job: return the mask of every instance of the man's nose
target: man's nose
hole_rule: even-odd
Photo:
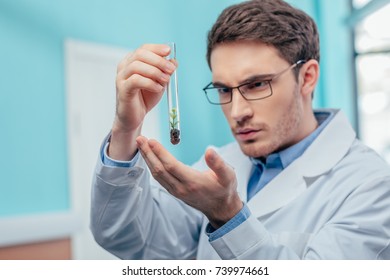
[[[237,88],[232,90],[232,102],[231,113],[231,117],[238,122],[241,122],[251,117],[252,117],[253,113],[250,101],[246,100],[242,95]]]

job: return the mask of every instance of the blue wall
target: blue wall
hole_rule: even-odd
[[[167,136],[164,143],[179,159],[189,164],[198,159],[208,144],[221,145],[233,140],[219,108],[208,104],[201,89],[210,81],[211,76],[205,60],[206,35],[209,28],[223,8],[240,0],[211,1],[203,0],[182,1],[178,0],[113,1],[95,0],[63,0],[59,1],[41,0],[0,0],[0,119],[2,158],[0,162],[1,181],[0,186],[0,216],[67,210],[70,206],[68,184],[64,74],[64,40],[68,37],[133,49],[146,42],[162,42],[175,41],[177,45],[177,56],[180,65],[178,71],[179,79],[183,141],[178,147],[171,147]],[[348,73],[349,45],[339,38],[340,32],[344,32],[342,19],[348,11],[346,1],[332,1],[296,0],[290,2],[305,10],[316,19],[326,39],[322,44],[323,59],[321,65],[323,74],[316,96],[315,105],[319,107],[342,107],[351,115],[349,79]],[[168,132],[167,123],[163,121],[162,136]],[[165,111],[162,119],[167,119]]]

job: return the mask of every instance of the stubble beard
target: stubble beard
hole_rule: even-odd
[[[302,122],[303,109],[298,97],[298,90],[296,87],[294,90],[294,96],[293,100],[287,108],[279,121],[272,129],[267,125],[266,130],[269,135],[269,140],[264,140],[260,139],[244,142],[246,143],[239,143],[240,147],[244,154],[250,157],[257,158],[264,158],[273,153],[284,149],[294,144],[295,144],[295,138],[299,131],[299,128]]]

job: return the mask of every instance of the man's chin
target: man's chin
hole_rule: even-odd
[[[252,140],[250,141],[244,141],[246,142],[239,141],[238,143],[243,153],[248,156],[254,158],[263,157],[269,154],[270,154],[270,147],[267,145],[262,144],[257,141]]]

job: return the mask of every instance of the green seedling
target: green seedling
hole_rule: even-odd
[[[175,145],[179,143],[180,141],[180,131],[178,128],[178,123],[179,123],[178,119],[177,112],[176,108],[172,108],[170,114],[170,137],[171,143]]]

